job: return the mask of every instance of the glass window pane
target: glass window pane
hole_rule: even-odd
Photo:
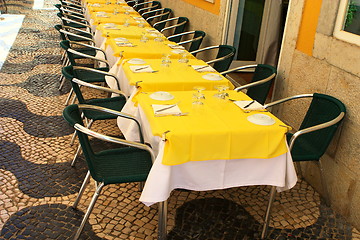
[[[360,35],[360,0],[349,0],[348,4],[347,13],[345,14],[345,18],[343,30],[354,34]]]

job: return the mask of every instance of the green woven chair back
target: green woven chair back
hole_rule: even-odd
[[[159,18],[155,20],[159,21],[162,21],[168,19],[166,18],[170,18],[169,17],[172,12],[173,11],[169,8],[164,8],[162,12],[162,13],[166,13]],[[157,15],[161,14],[159,13],[154,13],[152,14],[146,14],[145,18],[147,18]],[[153,24],[154,19],[150,19],[149,22],[149,23],[153,25],[152,22]]]
[[[193,38],[195,38],[193,39],[199,38],[198,40],[194,41],[190,44],[189,51],[190,52],[194,51],[199,49],[204,37],[205,37],[206,33],[203,31],[197,30],[197,32],[196,30]]]
[[[161,8],[161,3],[158,1],[152,1],[151,5],[145,6],[146,8],[149,7],[154,7],[150,9],[152,10],[159,9]],[[137,11],[138,11],[143,8],[145,7],[142,5],[138,6],[135,6],[134,10],[135,9]]]
[[[264,104],[269,93],[271,87],[274,81],[274,77],[273,79],[263,84],[257,86],[251,87],[247,90],[247,95],[251,97],[253,99],[257,101],[261,104]],[[262,80],[270,76],[274,73],[276,74],[276,68],[273,67],[269,65],[259,64],[258,64],[256,68],[251,82],[256,82],[260,80]]]
[[[341,121],[329,127],[300,136],[295,142],[291,152],[294,161],[318,161],[325,152],[329,145],[335,133],[341,122]],[[300,130],[306,128],[323,123],[327,122],[335,118],[342,112],[346,112],[345,106],[342,102],[335,98],[331,96],[322,94],[315,93],[312,100],[308,110],[306,114],[300,127]]]
[[[77,134],[92,178],[96,181],[105,183],[105,185],[110,184],[145,181],[152,165],[151,156],[147,151],[132,147],[123,147],[97,152],[94,151],[90,142],[87,134],[77,130]],[[84,126],[78,106],[79,105],[74,104],[66,107],[63,112],[64,119],[73,127],[77,124]]]
[[[213,67],[216,71],[221,72],[228,70],[231,64],[235,54],[236,50],[233,46],[227,45],[220,45],[219,48],[216,58],[219,58],[227,55],[231,53],[233,53],[233,55],[232,56],[221,61],[217,62],[214,63]]]
[[[186,17],[179,17],[174,25],[180,24],[182,25],[175,27],[173,34],[174,35],[182,33],[185,31],[185,28],[189,21],[190,20]],[[161,31],[164,27],[165,29],[166,24],[165,21],[164,23],[158,24],[154,27],[159,31]],[[170,40],[177,43],[181,41],[181,36],[177,37],[175,37]],[[182,22],[184,24],[181,24]]]
[[[62,68],[62,73],[65,78],[70,81],[73,90],[76,95],[77,98],[79,103],[81,104],[85,104],[86,102],[86,101],[81,92],[80,88],[78,84],[72,81],[73,78],[76,77],[73,69],[73,66],[70,65]]]

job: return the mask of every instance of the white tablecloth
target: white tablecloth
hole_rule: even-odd
[[[289,152],[280,156],[269,159],[242,159],[202,161],[198,162],[194,161],[179,165],[171,166],[163,165],[162,160],[164,149],[164,143],[159,136],[152,136],[151,129],[145,115],[141,108],[134,107],[131,98],[122,111],[134,115],[141,121],[144,137],[146,142],[150,143],[154,150],[156,159],[151,170],[140,198],[141,202],[148,206],[158,202],[165,201],[170,195],[171,191],[177,188],[199,191],[213,190],[244,186],[257,185],[267,185],[276,186],[279,192],[292,188],[297,183],[297,178],[291,156]],[[126,119],[118,118],[118,125],[128,141],[129,140],[137,141],[139,136],[138,129],[134,122]]]

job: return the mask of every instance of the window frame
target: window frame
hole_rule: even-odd
[[[343,29],[345,23],[348,6],[350,0],[340,0],[339,9],[338,7],[338,12],[334,28],[333,36],[337,38],[344,41],[360,46],[360,35],[359,35],[345,31]]]

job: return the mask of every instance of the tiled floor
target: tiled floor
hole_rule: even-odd
[[[69,146],[72,131],[61,117],[68,88],[58,92],[61,54],[58,44],[59,36],[52,26],[59,22],[53,10],[32,10],[33,1],[8,0],[9,13],[26,15],[24,23],[0,73],[0,239],[70,239],[80,222],[94,189],[93,185],[88,188],[78,210],[70,208],[86,172],[84,161],[80,157],[74,169],[70,167],[70,161],[77,146]],[[168,239],[226,240],[239,239],[258,239],[267,202],[269,187],[244,187],[217,191],[199,192],[174,190],[169,200]],[[300,181],[293,189],[277,195],[273,211],[269,239],[360,239],[360,234],[343,219],[322,203],[318,194],[305,182]],[[106,187],[98,201],[81,237],[83,239],[157,239],[157,206],[146,207],[138,201],[140,193],[136,184],[126,184],[113,187]],[[95,123],[93,129],[113,134],[120,134],[114,121]],[[49,0],[45,2],[45,8],[51,8],[55,0]]]

